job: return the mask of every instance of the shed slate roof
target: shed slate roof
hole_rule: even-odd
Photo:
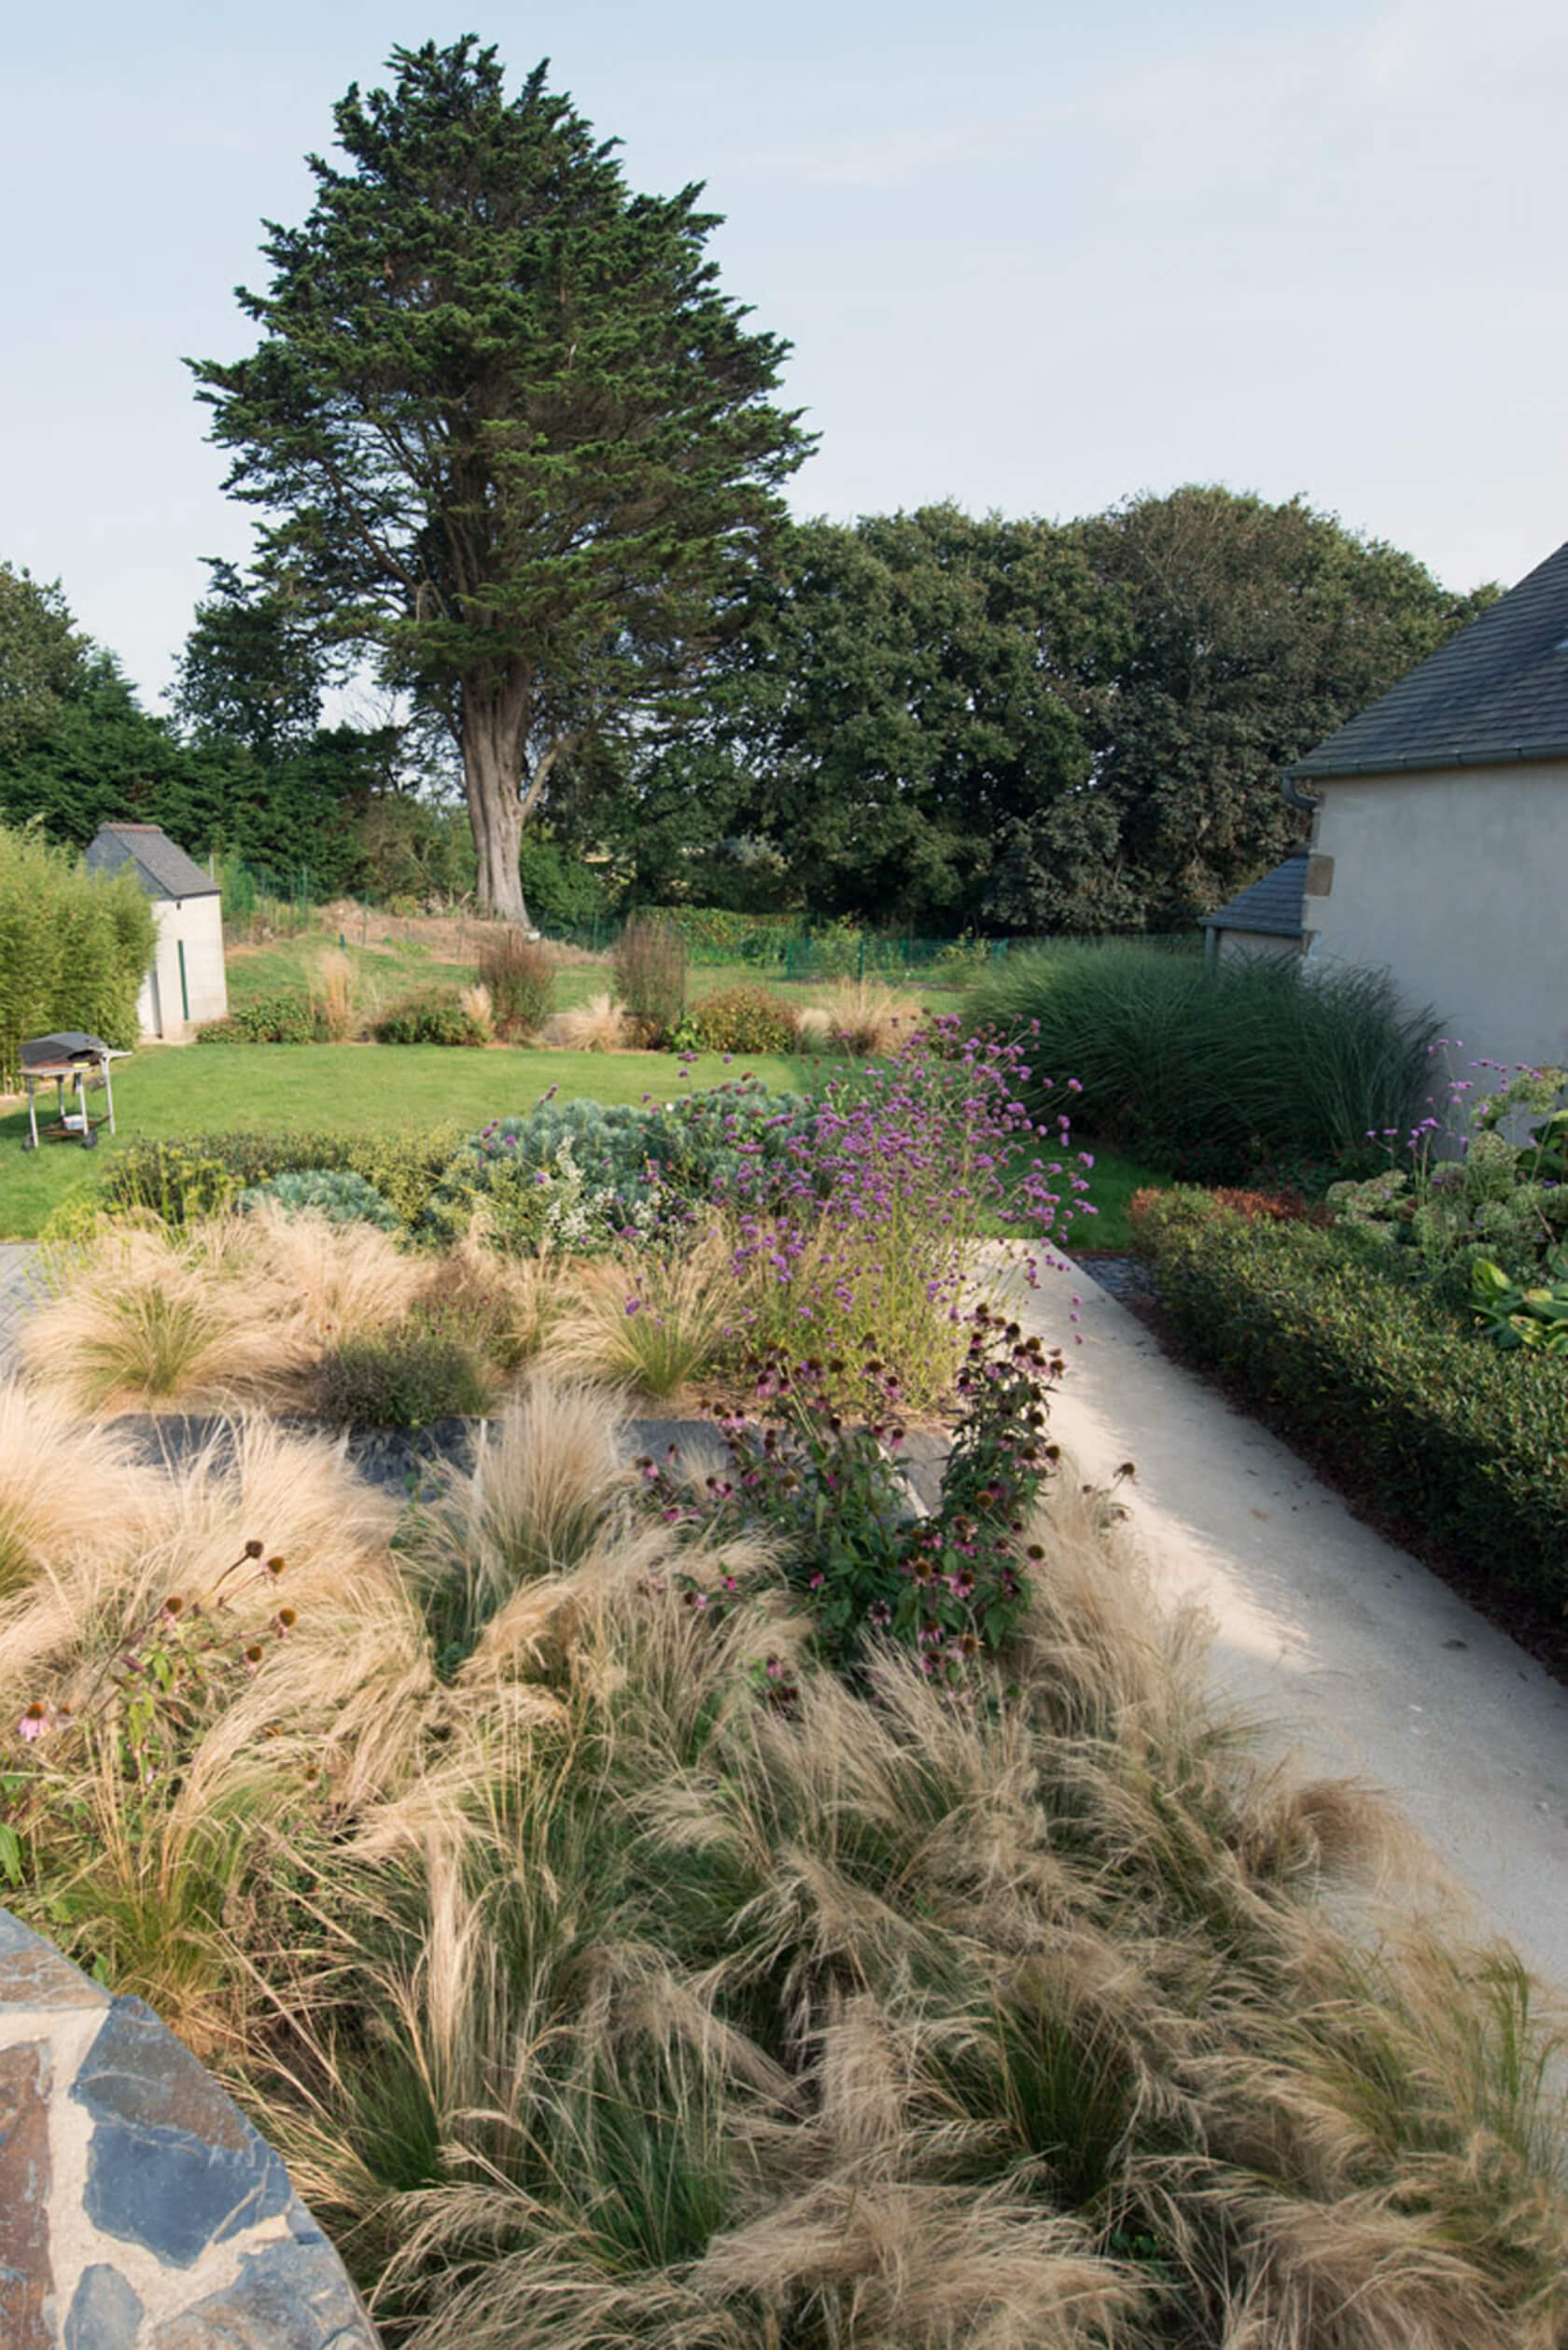
[[[220,893],[218,884],[196,863],[157,825],[131,823],[104,823],[84,855],[89,870],[113,873],[129,861],[134,864],[143,888],[152,896],[177,900]]]
[[[1299,778],[1568,757],[1568,544],[1563,545],[1519,583],[1349,723],[1284,772]]]
[[[1287,938],[1300,938],[1304,929],[1304,892],[1309,851],[1304,848],[1293,853],[1279,865],[1204,919],[1204,929],[1233,930]]]

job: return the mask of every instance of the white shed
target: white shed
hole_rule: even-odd
[[[184,1041],[197,1025],[227,1016],[228,1008],[219,885],[154,824],[105,822],[99,830],[84,857],[90,870],[112,873],[130,863],[151,902],[159,933],[153,961],[137,1000],[142,1038]]]

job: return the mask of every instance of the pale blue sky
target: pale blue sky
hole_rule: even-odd
[[[0,369],[0,556],[63,583],[81,623],[115,649],[155,706],[203,584],[201,555],[245,553],[246,517],[228,502],[179,356],[231,357],[249,344],[230,289],[260,279],[260,218],[301,219],[311,198],[301,156],[330,142],[330,105],[351,81],[377,82],[391,46],[476,30],[518,75],[541,57],[601,133],[620,135],[630,185],[660,193],[699,177],[728,223],[714,244],[727,289],[796,346],[786,389],[823,437],[793,491],[796,511],[845,517],[950,497],[973,509],[1065,517],[1194,478],[1311,502],[1415,553],[1452,585],[1518,578],[1568,536],[1567,10],[1559,0],[1322,0],[1314,7],[1039,0],[799,0],[789,9],[683,0],[578,0],[552,8],[379,0],[35,5],[7,29],[0,99],[5,360]]]

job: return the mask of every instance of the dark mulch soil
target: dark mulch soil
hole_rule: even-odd
[[[1389,1511],[1374,1489],[1357,1487],[1343,1462],[1325,1459],[1285,1421],[1259,1409],[1256,1398],[1238,1383],[1225,1380],[1193,1357],[1156,1294],[1146,1268],[1134,1258],[1107,1261],[1113,1279],[1102,1282],[1155,1339],[1165,1352],[1239,1408],[1263,1420],[1296,1457],[1338,1495],[1357,1518],[1405,1549],[1539,1663],[1557,1682],[1568,1688],[1568,1616],[1483,1574],[1460,1554],[1444,1550],[1428,1529],[1409,1525]],[[1102,1280],[1100,1266],[1086,1256],[1084,1265],[1093,1279]]]

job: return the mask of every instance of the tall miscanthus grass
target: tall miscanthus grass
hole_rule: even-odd
[[[959,1308],[974,1275],[975,1244],[1004,1221],[1036,1250],[1065,1245],[1074,1216],[1085,1204],[1091,1154],[1073,1151],[1066,1110],[1032,1114],[1023,1097],[1033,1077],[1021,1045],[970,1032],[954,1017],[933,1020],[885,1057],[841,1067],[826,1080],[810,1129],[791,1143],[782,1200],[774,1173],[766,1197],[741,1179],[733,1203],[740,1235],[734,1263],[742,1286],[737,1327],[755,1347],[792,1346],[854,1366],[872,1354],[895,1369],[909,1406],[932,1405],[947,1393],[967,1343]]]
[[[1042,1071],[1071,1073],[1082,1088],[1076,1115],[1086,1131],[1116,1140],[1185,1171],[1236,1180],[1264,1163],[1292,1160],[1328,1163],[1357,1157],[1368,1131],[1410,1126],[1430,1086],[1429,1049],[1438,1025],[1430,1014],[1403,1006],[1384,973],[1238,957],[1208,970],[1200,959],[1135,944],[1073,944],[1020,953],[990,965],[966,999],[971,1017],[1028,1040],[1030,1060]]]
[[[670,1520],[610,1472],[614,1403],[539,1379],[511,1445],[389,1539],[388,1513],[332,1452],[256,1430],[127,1525],[123,1560],[91,1529],[77,1597],[46,1575],[7,1604],[0,1647],[0,1824],[22,1817],[23,1874],[6,1897],[125,1989],[158,1996],[278,2145],[399,2350],[604,2350],[610,2343],[897,2350],[1234,2350],[1247,2342],[1295,2350],[1549,2350],[1568,2333],[1568,2199],[1551,2016],[1511,1954],[1440,1936],[1407,1897],[1431,1889],[1396,1821],[1354,1785],[1300,1781],[1209,1694],[1198,1625],[1160,1614],[1116,1512],[1065,1468],[1024,1533],[1038,1547],[1030,1609],[985,1691],[959,1701],[889,1651],[851,1687],[816,1661],[764,1548]],[[266,1634],[241,1577],[235,1636],[262,1631],[263,1661],[192,1689],[179,1769],[136,1779],[57,1716],[159,1596],[232,1554],[237,1525],[280,1544],[298,1617],[287,1639]],[[11,1728],[24,1691],[55,1721],[29,1745]],[[446,1657],[455,1579],[474,1602]]]

